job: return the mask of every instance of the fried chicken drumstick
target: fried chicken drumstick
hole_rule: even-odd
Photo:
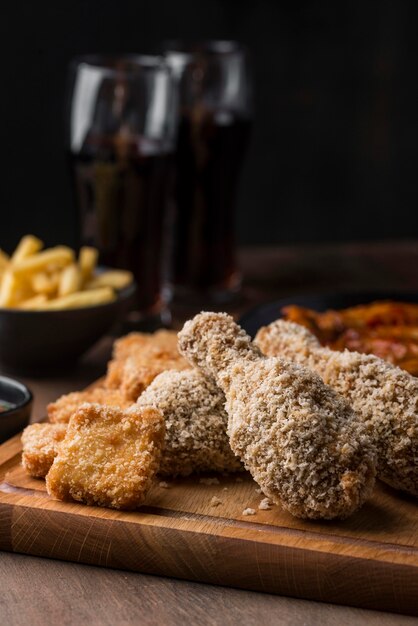
[[[215,380],[226,396],[226,409],[229,418],[228,427],[231,448],[241,459],[265,494],[297,517],[330,519],[347,517],[360,507],[373,489],[375,474],[375,450],[363,424],[356,417],[349,405],[321,380],[315,373],[279,358],[266,358],[248,336],[227,314],[201,313],[185,324],[179,335],[179,350],[189,361]]]
[[[172,370],[161,373],[142,394],[137,401],[138,406],[153,406],[161,411],[165,419],[166,430],[165,443],[159,473],[165,476],[187,476],[193,473],[208,471],[231,472],[242,471],[243,467],[240,461],[233,453],[230,447],[227,432],[228,417],[224,408],[225,396],[212,380],[194,368],[179,372]]]
[[[326,383],[347,399],[372,434],[378,450],[378,477],[393,487],[418,496],[418,379],[375,356],[346,351],[338,352],[321,346],[318,340],[305,328],[297,324],[280,319],[259,330],[255,341],[265,355],[280,356],[316,371]]]

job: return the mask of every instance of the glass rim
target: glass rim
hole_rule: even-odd
[[[170,75],[171,69],[163,54],[159,55],[130,53],[112,54],[99,54],[86,54],[78,55],[72,58],[69,63],[69,69],[76,70],[83,65],[100,70],[104,74],[110,76],[125,74],[132,74],[136,69],[141,70],[165,71]],[[129,63],[129,66],[123,65],[123,63]]]
[[[217,40],[217,39],[212,40],[208,39],[200,41],[187,41],[180,39],[171,39],[162,42],[161,47],[164,56],[172,53],[183,54],[186,56],[192,56],[195,54],[216,54],[222,56],[226,56],[240,52],[244,54],[247,50],[246,45],[236,40],[222,39]]]

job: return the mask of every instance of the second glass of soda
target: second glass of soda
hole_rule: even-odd
[[[252,111],[252,87],[248,55],[244,47],[232,41],[212,41],[188,46],[178,42],[169,42],[163,45],[166,58],[177,82],[179,99],[179,119],[176,150],[176,171],[173,195],[174,205],[174,245],[171,275],[176,301],[184,303],[229,302],[240,289],[241,277],[236,265],[235,242],[235,207],[238,181],[249,139]]]

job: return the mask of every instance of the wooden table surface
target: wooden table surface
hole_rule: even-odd
[[[379,625],[418,624],[418,619],[410,617],[207,585],[13,554],[0,554],[0,624],[42,626],[59,623],[63,626],[76,624],[124,626],[132,624],[167,625],[191,624],[210,625],[214,624],[249,626],[254,624],[313,625],[343,624],[349,626],[362,624]],[[229,310],[237,315],[262,301],[299,294],[340,291],[393,290],[418,291],[418,241],[335,245],[308,245],[295,247],[244,249],[239,252],[240,264],[245,277],[242,297],[237,305]],[[46,379],[23,379],[35,393],[35,403],[32,421],[43,418],[46,404],[63,393],[82,388],[103,374],[111,347],[111,338],[105,338],[71,371]],[[177,306],[175,310],[175,325],[198,310],[182,309]]]

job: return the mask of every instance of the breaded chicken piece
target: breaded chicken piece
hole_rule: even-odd
[[[44,478],[48,472],[58,451],[58,446],[65,436],[67,428],[65,424],[44,424],[36,423],[26,427],[23,432],[21,438],[23,449],[22,460],[22,464],[25,469],[32,477],[39,478]]]
[[[52,403],[48,404],[47,409],[48,418],[51,423],[68,423],[71,417],[84,402],[97,403],[106,406],[117,406],[121,408],[127,408],[134,403],[126,399],[124,395],[119,391],[115,389],[108,389],[99,387],[93,389],[70,393],[62,396]]]
[[[292,360],[317,372],[325,382],[348,400],[374,437],[378,452],[378,477],[393,487],[418,496],[418,379],[397,367],[373,355],[367,355],[349,351],[339,352],[321,346],[318,340],[305,328],[295,323],[279,320],[259,330],[255,341],[265,354],[281,356]]]
[[[88,504],[120,509],[134,509],[141,505],[159,467],[165,432],[163,415],[155,408],[134,406],[124,410],[117,407],[105,407],[98,404],[85,403],[78,409],[69,422],[66,435],[59,447],[58,453],[46,478],[47,491],[52,496],[61,500],[74,500]]]
[[[105,382],[106,387],[112,389],[119,389],[125,398],[134,402],[157,375],[166,370],[183,370],[190,367],[186,361],[179,353],[177,347],[177,336],[175,332],[165,330],[161,330],[152,334],[132,333],[116,341],[114,345],[113,357],[108,366],[108,370]]]
[[[164,416],[166,427],[165,444],[159,474],[169,476],[185,476],[195,473],[207,471],[232,472],[240,471],[244,469],[240,461],[232,452],[226,430],[228,418],[224,408],[225,396],[213,381],[194,368],[183,372],[171,371],[164,372],[157,377],[138,399],[138,405],[143,406],[152,405],[159,409]]]
[[[190,361],[214,378],[226,396],[226,410],[229,417],[228,430],[231,448],[240,457],[265,495],[297,517],[330,519],[347,517],[359,508],[371,493],[374,485],[376,453],[364,426],[357,418],[347,402],[326,386],[317,374],[282,359],[264,357],[248,336],[227,314],[201,313],[185,324],[179,335],[179,349]]]

